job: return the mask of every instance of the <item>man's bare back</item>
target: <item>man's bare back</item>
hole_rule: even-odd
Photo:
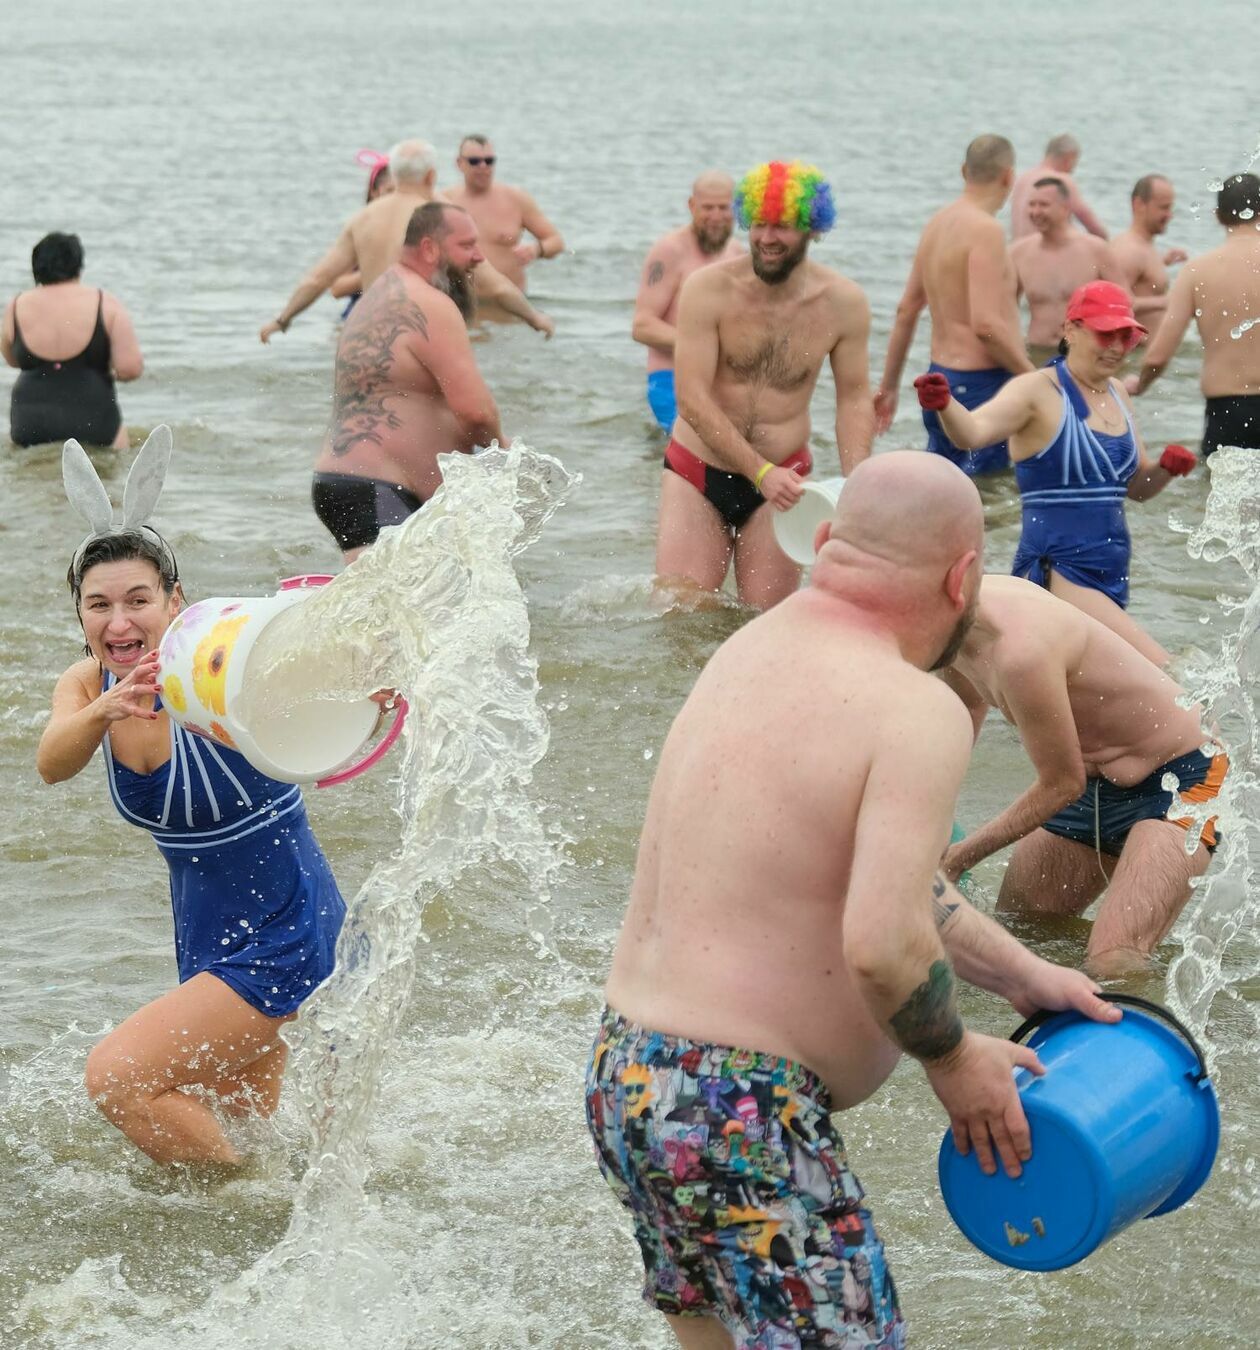
[[[1199,710],[1180,707],[1181,688],[1164,672],[1103,624],[1023,578],[986,575],[981,586],[980,619],[953,665],[1011,722],[1011,703],[1019,700],[1019,687],[1033,680],[1063,680],[1087,775],[1103,777],[1120,787],[1134,786],[1171,759],[1201,746],[1206,739]],[[985,634],[989,627],[997,631],[992,641]]]
[[[807,444],[810,430],[809,403],[824,361],[848,336],[861,341],[863,365],[868,311],[865,298],[858,285],[825,267],[806,260],[799,268],[801,284],[792,297],[758,282],[749,257],[741,256],[697,271],[685,282],[689,293],[716,319],[718,339],[717,361],[710,393],[715,403],[749,445],[763,458],[777,463]],[[699,458],[727,470],[734,466],[718,462],[698,432],[680,417],[675,439]]]
[[[347,223],[345,229],[352,241],[361,279],[361,289],[365,293],[386,270],[396,262],[402,249],[408,223],[416,209],[436,196],[412,189],[387,194],[364,206]]]
[[[988,369],[1000,364],[992,347],[979,337],[973,311],[979,289],[983,289],[986,302],[1012,337],[1018,342],[1019,320],[1014,298],[1014,273],[1007,255],[1003,231],[994,216],[962,197],[938,211],[923,230],[917,261],[932,322],[931,360],[954,370]]]
[[[1020,239],[1010,247],[1010,255],[1020,292],[1027,297],[1030,313],[1027,340],[1030,345],[1049,347],[1057,345],[1061,335],[1068,300],[1075,290],[1091,281],[1102,279],[1124,284],[1123,277],[1111,257],[1107,242],[1069,225],[1063,240],[1050,242],[1037,232]]]
[[[870,764],[887,727],[887,708],[917,709],[946,726],[961,710],[937,681],[894,657],[860,630],[837,621],[816,593],[807,590],[788,599],[730,639],[706,668],[665,743],[643,830],[631,903],[608,985],[608,1003],[633,1021],[700,1040],[764,1049],[798,1059],[821,1074],[842,1108],[864,1099],[886,1078],[900,1053],[880,1028],[852,983],[846,964],[843,919],[855,824]],[[809,690],[809,735],[800,735],[800,703],[791,697],[766,698],[766,690]]]
[[[332,420],[315,472],[350,474],[400,484],[423,501],[431,497],[441,483],[437,454],[472,449],[423,356],[437,310],[449,325],[464,323],[453,302],[408,268],[396,263],[363,296],[346,321],[337,350]]]
[[[1260,394],[1260,303],[1260,229],[1237,228],[1223,245],[1188,262],[1179,276],[1169,301],[1170,317],[1172,308],[1193,314],[1203,345],[1201,389],[1206,398]]]

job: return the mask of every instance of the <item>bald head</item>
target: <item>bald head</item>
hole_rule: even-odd
[[[816,538],[817,558],[810,585],[866,613],[868,621],[894,634],[905,658],[924,669],[937,669],[954,656],[973,618],[979,591],[983,550],[983,508],[972,480],[945,459],[924,452],[902,451],[875,456],[861,463],[847,479],[831,523],[820,527]]]
[[[967,550],[982,551],[984,520],[980,496],[971,480],[945,458],[916,451],[898,451],[873,457],[860,464],[847,480],[830,527],[829,538],[863,555],[905,568],[948,566]]]
[[[733,199],[734,195],[734,182],[730,175],[718,170],[707,170],[699,175],[694,182],[688,204],[692,220],[692,231],[702,253],[713,255],[720,253],[729,241],[734,225]]]
[[[722,171],[714,169],[710,169],[699,174],[693,183],[691,191],[693,196],[712,193],[719,194],[724,194],[728,197],[733,197],[735,184],[732,176]]]

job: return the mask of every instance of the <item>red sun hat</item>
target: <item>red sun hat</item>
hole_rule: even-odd
[[[1065,316],[1066,320],[1079,322],[1097,332],[1112,332],[1127,329],[1133,332],[1132,346],[1149,331],[1136,319],[1128,292],[1117,284],[1099,280],[1079,287],[1069,299]]]

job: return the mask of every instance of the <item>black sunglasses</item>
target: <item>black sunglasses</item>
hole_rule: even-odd
[[[465,156],[465,162],[471,166],[478,167],[483,165],[492,166],[496,163],[496,156]]]

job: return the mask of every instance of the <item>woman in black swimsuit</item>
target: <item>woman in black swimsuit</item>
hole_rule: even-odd
[[[76,439],[87,445],[124,447],[128,442],[115,394],[115,379],[129,381],[143,372],[143,360],[127,310],[115,297],[80,283],[84,252],[77,236],[53,232],[40,241],[31,253],[35,287],[9,302],[0,327],[0,352],[8,364],[21,370],[11,394],[10,436],[17,445],[26,446]]]

